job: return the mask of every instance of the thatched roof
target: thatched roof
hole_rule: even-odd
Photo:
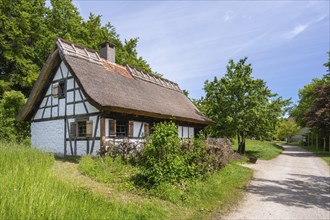
[[[127,65],[125,67],[100,58],[97,52],[72,43],[62,39],[57,39],[55,48],[45,64],[37,81],[34,86],[27,103],[17,117],[18,121],[30,120],[37,106],[42,100],[43,96],[51,81],[54,65],[58,65],[60,60],[63,60],[79,85],[89,102],[99,109],[106,112],[117,112],[164,119],[170,119],[200,124],[209,124],[211,121],[202,114],[182,92],[177,84],[168,80],[141,72]]]

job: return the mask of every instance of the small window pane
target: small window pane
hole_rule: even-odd
[[[81,121],[79,122],[78,123],[78,137],[86,137],[86,121]]]
[[[123,137],[127,136],[127,122],[121,121],[117,121],[116,126],[116,136],[119,137]]]
[[[65,96],[66,90],[65,81],[63,80],[64,81],[60,81],[58,84],[58,97],[60,98],[64,98]]]

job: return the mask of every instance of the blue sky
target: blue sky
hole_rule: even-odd
[[[151,66],[154,71],[164,74],[164,77],[178,83],[181,88],[189,91],[191,97],[198,98],[204,95],[203,87],[205,80],[213,80],[214,76],[220,78],[224,76],[229,59],[239,60],[241,58],[248,57],[248,62],[252,64],[254,77],[264,79],[272,91],[286,98],[292,97],[293,102],[298,100],[298,90],[315,78],[319,78],[326,73],[326,69],[323,65],[327,60],[327,53],[330,49],[329,37],[329,1],[101,1],[74,1],[75,5],[86,20],[90,12],[102,16],[103,25],[109,21],[114,25],[122,40],[131,38],[139,37],[138,52]]]

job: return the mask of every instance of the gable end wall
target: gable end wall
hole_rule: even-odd
[[[100,135],[100,124],[97,125],[99,110],[89,103],[83,93],[76,81],[64,63],[62,61],[54,76],[40,105],[31,120],[31,138],[32,146],[48,152],[52,152],[61,155],[82,155],[87,154],[87,145],[92,146],[94,141],[94,148],[93,155],[99,149],[100,143],[99,139]],[[75,121],[75,118],[84,116],[93,121],[93,134],[97,134],[88,141],[86,139],[72,140],[69,137],[69,130],[70,122]],[[61,80],[66,80],[66,89],[65,98],[60,98],[53,95],[54,86],[58,84]]]

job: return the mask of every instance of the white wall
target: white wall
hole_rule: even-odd
[[[87,141],[85,140],[77,140],[77,147],[76,152],[77,150],[77,155],[82,156],[87,154]],[[92,155],[96,155],[97,153],[100,149],[100,142],[99,140],[95,140],[94,147]],[[67,155],[71,155],[71,152],[70,141],[67,141]],[[93,140],[89,140],[89,146],[91,150]],[[71,141],[73,151],[74,153],[74,142],[72,139],[72,143]]]
[[[64,155],[64,119],[59,119],[61,120],[55,120],[39,122],[32,122],[31,125],[31,138],[32,146],[45,151]]]
[[[66,89],[69,90],[76,89],[80,89],[77,83],[72,76],[72,75],[66,67],[63,61],[55,74],[52,84],[50,84],[46,94],[49,97],[44,97],[40,106],[38,107],[48,107],[44,109],[39,109],[36,113],[34,117],[35,120],[42,119],[48,119],[52,117],[56,117],[65,116],[65,106],[66,108],[65,98],[60,99],[56,96],[52,96],[52,90],[54,85],[59,83],[53,81],[70,78],[66,80]],[[66,115],[69,116],[82,114],[93,113],[99,112],[99,110],[89,103],[86,99],[82,91],[74,90],[76,91],[70,91],[66,93],[67,102],[80,101],[85,100],[85,104],[87,108],[87,113],[83,103],[71,104],[67,106],[67,110]],[[73,107],[75,104],[75,112],[73,112]],[[59,105],[58,106],[53,105]],[[62,69],[62,74],[61,72]],[[62,76],[63,73],[63,78]],[[74,95],[75,92],[75,97]]]
[[[58,84],[58,80],[66,79],[66,90],[79,89],[79,86],[63,62],[61,62],[60,66],[55,74],[53,81],[49,86],[47,90],[46,97],[44,97],[40,106],[35,115],[31,124],[31,137],[32,145],[43,150],[59,154],[64,154],[64,121],[65,123],[64,116],[68,116],[68,125],[76,119],[72,118],[82,114],[96,113],[100,111],[88,102],[83,94],[82,90],[78,90],[66,92],[66,99],[64,98],[59,99],[57,96],[53,96],[52,93],[53,85]],[[77,155],[82,155],[86,154],[87,144],[87,140],[77,140]],[[94,148],[94,154],[100,149],[100,141],[95,139]],[[97,116],[90,116],[88,120],[93,120],[93,136],[96,123]],[[71,105],[66,106],[66,102],[81,101],[83,100],[87,108],[87,112],[83,103],[69,104]],[[67,155],[71,155],[70,142],[67,140]],[[100,120],[97,129],[96,137],[100,137]],[[62,119],[53,120],[52,117],[62,117]],[[66,137],[69,138],[69,128],[68,126]],[[92,145],[92,141],[90,141],[90,148]],[[40,108],[45,107],[47,108]]]

